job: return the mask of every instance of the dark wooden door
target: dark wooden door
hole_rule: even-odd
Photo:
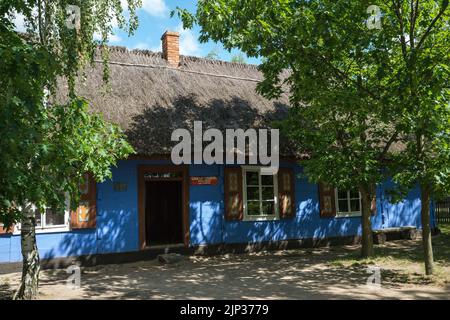
[[[146,233],[146,241],[147,245],[151,245],[167,243],[183,243],[182,220],[182,181],[148,181],[145,183],[146,193],[145,209]]]

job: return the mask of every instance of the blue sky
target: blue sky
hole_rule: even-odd
[[[167,30],[176,31],[180,32],[180,48],[181,54],[203,57],[213,50],[219,55],[220,60],[224,60],[229,61],[233,55],[237,54],[240,51],[234,50],[230,53],[219,43],[209,42],[211,43],[201,43],[198,41],[199,27],[195,26],[193,30],[183,30],[181,20],[176,16],[170,18],[170,11],[176,8],[177,6],[185,8],[192,12],[195,12],[197,1],[167,0],[142,0],[143,6],[138,10],[139,26],[137,30],[133,36],[128,37],[127,33],[117,30],[114,35],[110,37],[110,43],[114,45],[125,46],[131,49],[137,48],[140,49],[148,49],[154,51],[160,51],[160,39],[162,34]],[[259,59],[245,57],[247,63],[259,64]]]
[[[137,10],[139,21],[139,27],[130,38],[127,33],[116,28],[113,33],[109,38],[110,45],[124,46],[130,49],[148,49],[154,51],[161,51],[161,36],[167,30],[180,32],[180,50],[181,54],[201,57],[205,57],[209,52],[214,51],[218,55],[220,60],[230,61],[234,55],[240,54],[239,50],[233,50],[229,52],[223,48],[222,44],[213,42],[205,43],[198,42],[199,30],[199,26],[194,26],[193,30],[183,30],[181,21],[176,15],[171,19],[170,12],[178,7],[185,8],[192,12],[196,11],[197,0],[142,0],[142,7]],[[25,31],[24,18],[19,14],[15,16],[14,22],[18,31]],[[260,64],[260,59],[247,57],[243,54],[247,63]],[[121,0],[123,8],[126,8],[126,0]],[[93,37],[99,40],[100,36],[98,34]]]

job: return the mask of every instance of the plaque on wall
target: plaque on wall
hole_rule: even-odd
[[[113,190],[116,192],[123,192],[127,191],[127,183],[118,182],[114,182],[113,185]]]
[[[190,177],[190,184],[193,185],[217,185],[218,183],[218,178],[213,176],[209,177]]]

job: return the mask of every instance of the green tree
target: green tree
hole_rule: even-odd
[[[129,23],[125,23],[121,1],[70,1],[71,5],[78,5],[81,13],[80,20],[67,18],[67,1],[2,1],[0,5],[0,99],[0,151],[2,158],[0,173],[0,220],[7,228],[16,223],[21,223],[21,243],[23,262],[22,282],[15,295],[15,299],[31,299],[37,296],[39,277],[39,255],[36,244],[34,206],[62,208],[68,195],[71,201],[71,207],[75,208],[79,198],[79,188],[84,172],[91,172],[98,181],[111,176],[110,168],[118,159],[126,157],[132,150],[119,128],[104,121],[101,116],[88,112],[88,104],[76,95],[75,84],[77,73],[86,63],[93,60],[96,50],[100,46],[105,68],[105,80],[108,75],[107,63],[108,53],[106,43],[113,26],[113,17],[117,20],[118,26],[132,32],[137,26],[135,10],[140,1],[128,1]],[[69,96],[66,103],[57,103],[53,97],[57,82],[67,80],[69,85]],[[14,29],[13,18],[16,13],[23,14],[27,27],[27,34],[20,34]],[[102,40],[94,41],[94,32],[100,32]]]
[[[423,248],[425,257],[425,271],[427,275],[433,274],[434,270],[432,243],[430,225],[430,202],[432,198],[438,199],[449,193],[450,189],[450,56],[448,42],[450,38],[450,10],[448,0],[441,1],[395,1],[391,8],[392,15],[395,19],[399,35],[399,42],[402,49],[397,72],[397,76],[393,84],[403,108],[401,115],[403,134],[404,151],[395,156],[394,181],[407,190],[418,183],[421,190],[421,215]]]
[[[216,48],[212,50],[205,56],[205,58],[213,60],[218,60],[219,58],[218,49]]]
[[[241,53],[240,53],[233,55],[231,58],[231,62],[236,63],[246,63],[246,61],[244,55]]]
[[[323,181],[341,188],[358,187],[362,197],[362,256],[369,256],[373,253],[370,220],[370,201],[374,196],[374,186],[385,178],[386,160],[394,161],[395,176],[401,187],[412,187],[412,180],[421,185],[424,242],[431,249],[431,239],[427,236],[429,221],[427,190],[432,189],[423,185],[419,175],[410,174],[412,167],[425,174],[426,166],[411,164],[423,162],[424,153],[419,159],[411,150],[417,150],[417,139],[413,139],[418,126],[431,132],[430,137],[441,137],[432,141],[436,149],[448,145],[446,132],[447,124],[448,92],[443,84],[444,75],[448,75],[448,47],[442,42],[449,38],[447,1],[417,1],[395,0],[387,2],[376,1],[282,0],[273,1],[201,0],[194,15],[183,9],[177,10],[186,27],[192,27],[195,22],[201,27],[200,41],[221,41],[226,49],[238,48],[251,57],[264,57],[260,68],[264,74],[264,81],[258,85],[258,91],[269,98],[277,97],[285,89],[289,90],[293,107],[289,119],[281,126],[301,149],[308,152],[311,158],[304,163],[306,173],[315,182]],[[448,180],[447,159],[442,157],[433,174],[441,179],[442,184]],[[432,110],[436,113],[434,119],[441,119],[437,127],[426,115]],[[421,132],[419,142],[422,147],[425,132]],[[427,61],[426,54],[434,50],[432,58]],[[422,104],[427,104],[426,112],[422,113]],[[429,186],[436,183],[428,179]],[[436,153],[430,150],[430,157]],[[406,148],[407,152],[397,152]]]

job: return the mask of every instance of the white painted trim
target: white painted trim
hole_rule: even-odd
[[[354,211],[356,212],[341,213],[337,213],[335,218],[346,218],[357,217],[361,217],[362,215],[362,213],[360,212]]]
[[[338,188],[334,189],[335,195],[335,200],[336,214],[336,218],[344,218],[355,217],[359,217],[362,215],[361,206],[361,195],[359,191],[359,201],[360,211],[355,211],[341,212],[340,213],[339,208]],[[347,204],[349,209],[351,208],[350,201],[350,190],[346,190],[347,192]]]
[[[242,170],[242,174],[243,204],[243,208],[244,212],[243,221],[270,221],[279,220],[278,191],[278,183],[277,174],[273,175],[274,202],[275,214],[271,215],[260,215],[256,216],[247,214],[247,191],[246,172],[249,171],[258,172],[259,201],[260,211],[261,213],[262,209],[262,191],[261,174],[261,170],[262,166],[241,166]]]

